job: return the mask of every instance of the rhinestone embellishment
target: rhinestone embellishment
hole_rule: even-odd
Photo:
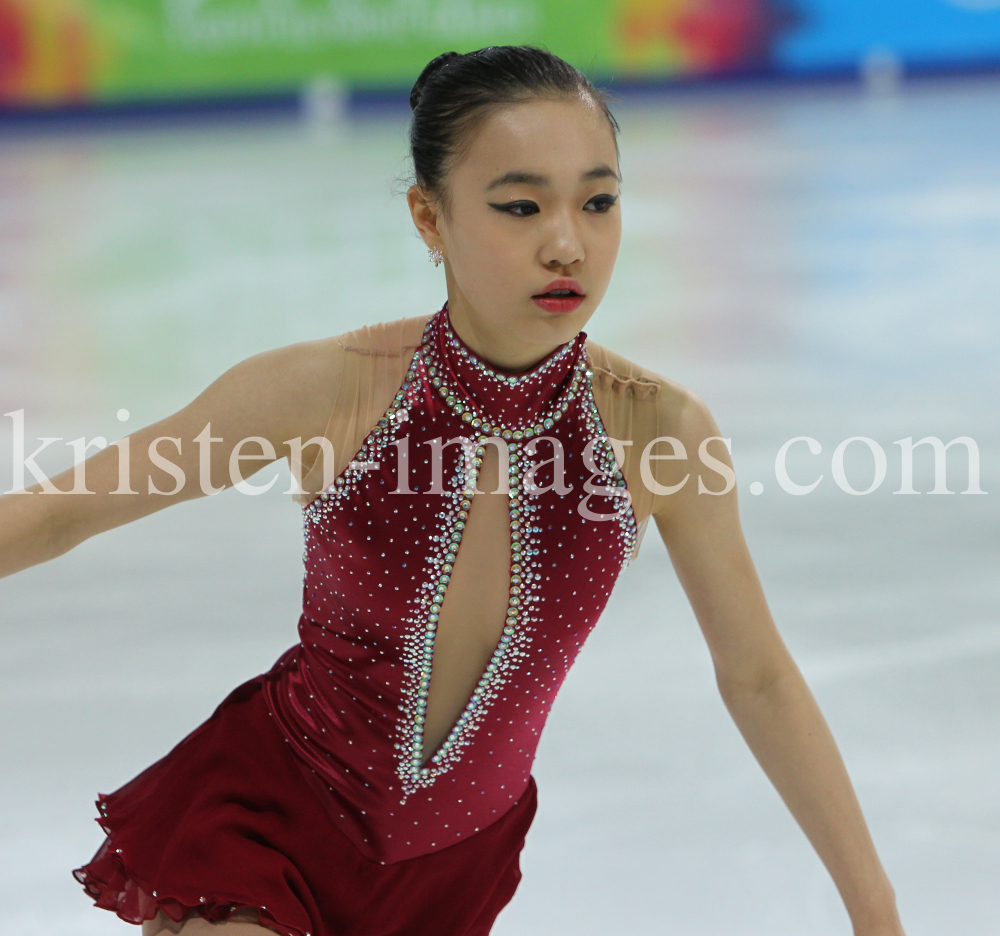
[[[539,379],[573,351],[574,341],[567,342],[544,363],[524,374],[503,374],[486,365],[473,354],[470,354],[454,332],[446,317],[442,325],[445,341],[454,353],[473,366],[478,372],[499,384],[514,387]]]
[[[398,774],[402,782],[404,798],[431,783],[460,759],[461,749],[468,744],[512,671],[516,669],[531,641],[531,605],[536,599],[534,584],[541,580],[537,560],[539,527],[533,525],[533,514],[539,508],[523,485],[532,463],[524,443],[554,427],[579,397],[583,401],[585,424],[595,441],[595,463],[608,485],[601,492],[624,500],[616,512],[623,527],[623,564],[633,552],[636,528],[625,481],[594,403],[585,352],[580,354],[567,387],[539,417],[517,425],[504,425],[487,417],[469,395],[448,382],[446,369],[435,353],[434,316],[425,330],[420,360],[429,381],[453,415],[476,433],[453,480],[452,508],[439,514],[438,551],[427,558],[432,570],[425,584],[419,612],[406,621],[411,625],[407,654],[407,677],[400,730]],[[439,748],[427,757],[424,733],[438,622],[471,506],[486,444],[505,444],[508,454],[508,477],[510,548],[509,596],[504,629],[495,649],[468,702]],[[449,347],[481,371],[503,379],[470,354],[447,333],[447,320],[441,317]],[[573,341],[542,367],[546,368],[573,349]]]
[[[398,746],[401,754],[398,772],[403,785],[404,799],[420,788],[427,786],[459,760],[462,747],[466,746],[512,670],[527,653],[527,645],[531,643],[528,585],[536,578],[534,557],[538,551],[531,535],[539,530],[529,524],[534,505],[526,503],[520,486],[519,443],[509,443],[510,474],[509,503],[511,559],[508,606],[502,635],[468,702],[441,745],[425,762],[424,728],[433,662],[435,637],[443,603],[470,510],[488,438],[480,435],[467,449],[466,456],[456,474],[452,509],[441,513],[438,537],[441,551],[430,556],[431,574],[425,585],[419,613],[407,619],[415,628],[410,631],[406,657],[407,671],[402,719],[399,726],[402,739]]]
[[[606,518],[619,524],[622,567],[629,562],[637,540],[637,529],[625,480],[594,400],[585,347],[572,340],[535,371],[512,378],[494,371],[459,344],[443,312],[430,318],[398,392],[345,471],[304,510],[314,520],[337,508],[364,481],[367,468],[378,462],[385,447],[393,442],[412,411],[424,405],[426,391],[431,388],[467,431],[460,460],[445,486],[424,579],[412,613],[405,618],[404,671],[400,717],[396,724],[397,775],[401,781],[402,801],[433,782],[457,763],[506,683],[528,653],[535,621],[533,610],[542,576],[536,512],[540,509],[534,491],[524,483],[534,465],[528,441],[554,428],[572,408],[593,444],[594,480],[603,484],[587,489],[614,499],[618,505]],[[427,751],[424,736],[436,634],[442,608],[473,501],[486,447],[490,444],[506,447],[508,464],[510,563],[508,603],[502,634],[467,703],[437,750]],[[489,376],[509,386],[543,373],[578,347],[580,352],[565,386],[541,414],[512,425],[488,417],[460,382],[453,385],[437,344],[441,338],[449,351]]]

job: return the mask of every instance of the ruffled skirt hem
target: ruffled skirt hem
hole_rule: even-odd
[[[437,852],[385,866],[367,860],[333,823],[266,707],[259,678],[236,689],[208,720],[163,758],[113,794],[98,798],[99,822],[107,838],[92,860],[72,873],[96,905],[135,925],[162,914],[177,923],[197,914],[212,923],[224,922],[240,911],[256,911],[260,924],[284,936],[487,936],[498,913],[510,900],[520,880],[519,855],[536,807],[534,783],[506,815],[468,839]]]
[[[128,870],[109,837],[89,864],[73,871],[73,876],[83,887],[85,893],[93,899],[95,907],[113,912],[125,922],[138,925],[153,919],[161,912],[173,922],[181,922],[194,916],[200,916],[212,924],[227,921],[236,913],[243,910],[251,910],[257,913],[259,924],[273,930],[281,936],[312,936],[297,928],[286,926],[265,909],[248,904],[236,899],[223,899],[217,894],[194,905],[185,902],[185,897],[156,889],[148,883],[140,882],[134,873]],[[97,803],[99,809],[105,801],[102,797]]]

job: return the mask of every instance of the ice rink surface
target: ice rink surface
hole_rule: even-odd
[[[733,443],[746,533],[777,620],[834,729],[897,893],[909,936],[1000,935],[1000,442],[997,429],[1000,272],[1000,82],[980,78],[909,85],[898,98],[868,99],[856,87],[725,89],[621,102],[625,236],[615,282],[587,332],[603,343],[700,393]],[[284,120],[33,129],[0,135],[0,411],[25,410],[28,438],[118,436],[180,407],[229,365],[259,350],[439,308],[444,285],[409,226],[402,190],[405,121],[390,116],[321,127]],[[296,638],[302,528],[285,483],[253,499],[234,491],[181,506],[90,541],[63,558],[0,583],[0,933],[23,936],[126,934],[136,931],[90,905],[68,873],[100,845],[92,799],[123,784],[192,730],[236,684],[266,669]],[[495,928],[496,936],[843,936],[851,931],[832,884],[738,735],[716,692],[707,650],[653,530],[566,683],[538,753],[540,811],[523,856],[524,883]],[[983,494],[900,494],[900,439],[972,437],[979,446]],[[887,454],[888,476],[874,493],[853,497],[835,484],[831,459],[838,443],[857,435],[875,440]],[[800,443],[789,456],[789,472],[802,484],[824,475],[812,494],[792,497],[776,483],[774,461],[781,444],[802,435],[823,444],[815,457]],[[874,461],[864,443],[851,444],[844,471],[856,490],[870,485]],[[968,460],[958,445],[948,452],[950,491],[967,489]],[[0,423],[0,483],[10,488],[11,418]],[[915,489],[934,487],[928,447],[916,454]],[[42,464],[54,471],[70,463],[63,443]]]

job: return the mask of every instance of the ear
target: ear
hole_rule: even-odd
[[[413,222],[424,242],[430,248],[443,249],[444,245],[438,227],[438,220],[440,212],[439,206],[429,193],[419,185],[412,185],[407,192],[407,200]]]

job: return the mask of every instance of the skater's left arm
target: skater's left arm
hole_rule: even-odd
[[[833,877],[848,910],[856,936],[903,936],[893,890],[880,862],[837,746],[811,693],[774,624],[741,529],[735,486],[725,494],[711,494],[727,487],[723,475],[693,461],[669,463],[669,470],[691,474],[680,491],[660,498],[655,520],[708,644],[722,698],[747,743]],[[686,391],[673,397],[670,422],[687,453],[697,453],[702,440],[720,434],[704,403]],[[710,442],[705,450],[731,469],[731,460],[722,440]]]

